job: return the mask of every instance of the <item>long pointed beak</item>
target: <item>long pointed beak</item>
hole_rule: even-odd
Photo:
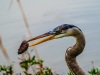
[[[51,36],[55,35],[49,32],[46,33],[33,38],[28,40],[27,42],[29,42],[42,38],[49,36]]]
[[[28,49],[28,47],[31,47],[39,44],[48,41],[48,40],[52,40],[55,37],[55,34],[50,33],[50,32],[40,35],[39,36],[35,37],[27,41],[24,41],[21,43],[20,48],[18,49],[18,54],[21,54],[24,52]],[[39,41],[29,45],[28,42],[34,41],[34,40],[37,40],[37,39],[42,39],[42,40],[40,40]],[[43,39],[42,38],[43,38]]]
[[[45,38],[39,41],[29,45],[29,47],[31,47],[42,43],[47,41],[52,40],[55,35],[48,35],[46,36],[45,37]],[[40,37],[41,37],[41,36],[40,35]]]

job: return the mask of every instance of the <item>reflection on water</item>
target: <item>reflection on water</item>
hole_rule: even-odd
[[[67,1],[69,0],[61,0],[63,1],[58,0],[55,2],[52,0],[48,1],[45,0],[38,2],[37,1],[33,2],[30,1],[28,6],[27,4],[27,0],[25,3],[23,0],[23,5],[25,8],[26,14],[28,18],[28,21],[30,25],[30,28],[34,37],[38,35],[46,32],[51,30],[57,26],[62,24],[67,23],[76,25],[80,28],[81,28],[86,38],[86,46],[84,52],[80,55],[78,56],[77,60],[78,62],[85,71],[86,73],[91,67],[91,61],[94,61],[96,65],[96,66],[100,66],[99,62],[100,62],[99,57],[100,59],[100,54],[99,50],[100,48],[99,44],[100,32],[100,1],[98,0],[80,0],[82,1],[78,0],[72,1],[73,0]],[[0,34],[2,35],[4,44],[8,50],[8,52],[12,60],[16,60],[18,56],[17,54],[17,50],[22,40],[22,38],[27,32],[25,27],[19,10],[16,4],[15,2],[10,12],[5,15],[1,15],[0,13]],[[45,60],[45,64],[50,66],[51,67],[56,71],[63,75],[67,74],[68,70],[67,66],[64,65],[66,65],[64,57],[66,49],[70,46],[74,45],[75,43],[75,39],[70,37],[69,38],[65,38],[57,40],[53,40],[36,46],[41,57],[41,58]],[[1,52],[0,53],[0,64],[6,64],[6,60],[2,61],[2,59],[5,59]],[[4,5],[0,5],[0,10],[1,12],[1,7]],[[16,7],[16,11],[15,9]],[[31,8],[32,7],[34,8]]]

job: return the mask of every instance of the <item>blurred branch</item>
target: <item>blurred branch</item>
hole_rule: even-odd
[[[5,47],[3,45],[1,35],[0,37],[0,47],[2,52],[6,59],[9,64],[10,64],[10,58]]]
[[[11,0],[10,5],[9,3],[8,12],[11,8],[13,3],[13,0]]]
[[[26,15],[25,14],[22,6],[20,0],[17,0],[17,2],[21,11],[22,15],[25,25],[26,28],[30,37],[31,39],[32,37],[32,36],[29,26]],[[36,58],[39,59],[40,59],[40,57],[37,51],[36,47],[32,47],[34,48],[35,55],[36,53]]]

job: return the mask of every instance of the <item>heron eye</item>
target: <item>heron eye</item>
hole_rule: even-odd
[[[55,32],[56,35],[61,34],[62,31],[60,30],[56,31]]]
[[[60,34],[61,34],[62,30],[58,27],[54,29],[53,32],[53,33],[57,35]]]
[[[61,33],[65,33],[65,30],[62,30]]]

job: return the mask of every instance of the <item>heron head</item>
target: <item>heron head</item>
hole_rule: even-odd
[[[82,32],[81,29],[80,29],[76,26],[68,24],[64,24],[60,26],[59,26],[54,29],[52,30],[54,31],[50,31],[51,35],[54,34],[53,40],[54,39],[56,39],[69,36],[76,36],[74,35],[78,33],[76,32]]]
[[[27,41],[26,44],[23,45],[23,47],[25,47],[25,49],[24,48],[22,48],[23,50],[21,51],[21,45],[18,52],[20,54],[27,50],[28,47],[27,46],[28,46],[28,42],[33,41],[33,40],[38,40],[38,39],[41,39],[38,41],[34,43],[29,45],[29,47],[31,47],[42,43],[50,40],[49,40],[58,39],[58,38],[62,38],[62,37],[71,36],[75,34],[74,32],[76,30],[82,31],[79,28],[73,25],[69,25],[69,24],[63,24],[64,25],[59,26],[52,30],[52,31],[50,31],[44,34],[40,35]],[[20,52],[22,52],[20,53]],[[23,44],[23,43],[22,43]],[[24,46],[25,45],[25,46]],[[26,45],[27,45],[27,46]]]

